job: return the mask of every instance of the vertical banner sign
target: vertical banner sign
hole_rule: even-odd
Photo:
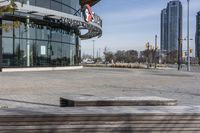
[[[85,21],[87,22],[91,22],[93,19],[93,15],[91,7],[87,4],[83,7],[82,11],[83,9],[83,16]]]
[[[3,61],[1,60],[3,60],[2,51],[3,51],[2,48],[2,28],[0,28],[0,72],[2,72]],[[0,17],[0,24],[2,24],[2,17]]]

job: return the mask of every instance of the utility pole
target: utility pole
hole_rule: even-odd
[[[181,58],[182,54],[182,39],[180,37],[178,40],[178,72],[181,68],[181,64],[182,56]]]
[[[189,23],[190,25],[189,20],[190,22],[189,17],[189,13],[190,7],[189,9],[190,3],[189,4],[190,0],[187,0],[187,60],[188,62],[187,67],[187,71],[190,71],[190,43],[189,45],[190,41],[190,35],[189,37],[190,32],[190,30]]]
[[[100,57],[99,56],[99,51],[97,50],[96,54],[96,58]]]
[[[155,35],[155,53],[154,58],[155,64],[155,68],[157,68],[157,35]]]
[[[101,49],[99,47],[99,56],[101,59]]]
[[[150,67],[150,46],[149,41],[146,45],[147,51],[147,69],[151,68]]]
[[[95,58],[95,40],[93,40],[93,62]]]

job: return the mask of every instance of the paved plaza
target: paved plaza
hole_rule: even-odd
[[[77,95],[86,96],[144,96],[156,96],[168,98],[177,99],[179,105],[200,105],[200,73],[184,72],[179,72],[175,69],[157,70],[120,69],[116,68],[84,68],[79,70],[57,71],[31,72],[20,72],[4,73],[0,73],[0,106],[8,106],[8,108],[19,107],[59,107],[59,98],[63,96]]]

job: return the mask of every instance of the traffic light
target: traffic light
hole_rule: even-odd
[[[149,49],[149,43],[150,42],[146,43],[146,49]]]
[[[190,54],[193,53],[193,49],[191,47],[190,50]]]

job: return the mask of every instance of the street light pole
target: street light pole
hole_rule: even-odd
[[[95,54],[95,40],[93,40],[93,60],[94,62]]]
[[[155,37],[155,53],[154,58],[155,64],[155,68],[157,68],[157,40],[158,36],[156,34]]]
[[[190,7],[189,9],[190,4],[189,6],[190,2],[189,4],[190,0],[187,0],[187,59],[188,63],[187,67],[187,71],[190,71],[190,46],[189,42],[190,44],[190,40],[189,33],[190,35],[190,30],[189,27],[190,29],[189,24],[190,24],[189,21],[189,13]]]

